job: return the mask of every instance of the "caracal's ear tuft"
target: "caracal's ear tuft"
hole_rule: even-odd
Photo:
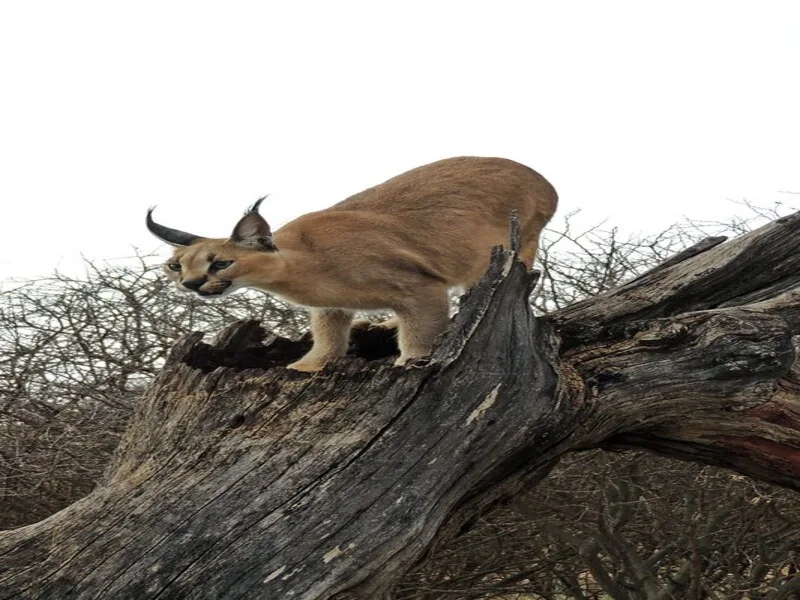
[[[157,223],[152,219],[152,213],[156,207],[152,207],[147,211],[146,223],[148,230],[159,239],[164,242],[173,246],[187,246],[202,238],[198,236],[164,226]]]
[[[270,227],[266,220],[258,213],[258,208],[266,196],[256,201],[247,211],[236,225],[231,235],[231,240],[241,247],[257,250],[270,251],[278,250],[274,243]]]
[[[261,204],[268,196],[266,195],[259,199],[245,211],[245,215],[246,215],[253,212],[258,213],[259,208]]]

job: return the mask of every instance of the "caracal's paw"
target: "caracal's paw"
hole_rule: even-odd
[[[323,368],[327,361],[322,362],[316,361],[309,361],[302,359],[295,362],[288,365],[287,364],[287,368],[304,372],[313,372],[321,370]]]
[[[415,361],[427,358],[429,354],[425,354],[415,355],[405,355],[401,354],[394,362],[394,366],[404,367],[408,366]]]
[[[401,355],[393,362],[394,366],[405,367],[407,363],[411,360],[409,357],[406,357]]]

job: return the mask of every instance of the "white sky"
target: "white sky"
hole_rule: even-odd
[[[746,198],[758,204],[800,201],[781,190],[800,192],[800,1],[532,1],[258,2],[93,2],[0,2],[0,278],[30,276],[73,265],[80,255],[105,259],[129,255],[131,246],[167,253],[144,229],[145,208],[158,204],[157,221],[202,235],[226,236],[246,206],[262,194],[270,194],[261,211],[276,226],[302,213],[318,209],[409,168],[444,157],[464,154],[505,156],[527,164],[549,178],[561,196],[560,214],[582,207],[588,221],[606,218],[632,231],[660,229],[683,216],[723,219],[737,210],[728,200]]]

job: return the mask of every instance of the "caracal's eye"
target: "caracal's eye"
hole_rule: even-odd
[[[212,271],[216,271],[224,269],[230,266],[235,261],[229,260],[217,260],[212,262],[210,266]]]
[[[180,272],[182,269],[181,264],[177,262],[171,262],[173,263],[168,263],[167,265],[169,269],[175,272]]]

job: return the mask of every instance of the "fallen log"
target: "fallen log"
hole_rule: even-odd
[[[313,375],[284,369],[307,349],[308,341],[278,338],[251,321],[235,323],[208,345],[197,332],[178,340],[162,370],[144,395],[103,482],[89,496],[39,523],[0,534],[0,598],[270,598],[391,598],[396,581],[423,558],[427,549],[467,528],[480,515],[544,478],[563,453],[591,448],[644,448],[669,456],[719,465],[794,489],[800,489],[800,374],[793,337],[800,332],[800,216],[799,212],[732,241],[707,240],[620,288],[544,317],[534,318],[527,300],[535,279],[511,253],[496,249],[486,276],[468,295],[431,357],[406,369],[390,366],[394,345],[389,333],[367,329],[354,332],[351,354]]]

